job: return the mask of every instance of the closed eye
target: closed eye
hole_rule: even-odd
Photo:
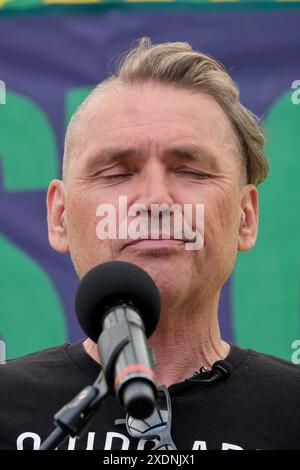
[[[122,174],[115,174],[102,176],[100,175],[101,178],[106,180],[110,180],[119,179],[132,176],[132,174],[130,173],[124,173]]]
[[[200,173],[192,171],[191,171],[184,170],[175,172],[181,175],[188,176],[195,178],[203,179],[208,177],[209,176],[203,173]]]
[[[124,179],[122,178],[127,178],[133,176],[133,174],[131,173],[115,173],[117,174],[105,175],[101,175],[100,173],[99,177],[104,180],[110,181]],[[206,174],[193,171],[183,170],[179,170],[181,171],[175,171],[175,173],[181,175],[179,176],[184,176],[191,177],[197,179],[204,179],[208,177]]]

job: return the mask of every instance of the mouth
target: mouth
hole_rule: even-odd
[[[184,246],[185,242],[183,239],[152,239],[148,238],[150,239],[144,239],[130,240],[123,246],[123,250],[125,248],[131,247],[139,249],[163,249],[161,248],[169,249],[176,248],[182,246]]]

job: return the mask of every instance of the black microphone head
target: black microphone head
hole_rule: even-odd
[[[213,374],[217,371],[220,377],[224,378],[229,376],[232,372],[233,371],[233,367],[228,361],[224,360],[218,360],[213,364],[211,372]]]
[[[148,273],[141,268],[131,263],[120,261],[113,261],[98,265],[89,271],[82,279],[78,287],[75,300],[75,307],[79,324],[88,337],[97,342],[102,330],[103,321],[105,317],[107,309],[112,306],[116,305],[121,301],[132,303],[134,307],[138,310],[144,324],[146,337],[150,337],[156,327],[159,320],[160,310],[160,297],[158,289],[156,285]]]

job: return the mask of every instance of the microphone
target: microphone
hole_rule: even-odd
[[[213,382],[222,380],[227,379],[232,372],[233,371],[233,367],[228,361],[224,360],[219,360],[214,363],[210,372],[210,381]]]
[[[80,283],[76,293],[75,304],[79,324],[88,337],[98,344],[99,357],[107,383],[110,389],[115,391],[117,399],[132,417],[142,419],[150,416],[153,412],[157,395],[157,388],[156,379],[153,371],[154,361],[151,350],[147,346],[146,338],[150,337],[158,324],[160,312],[160,297],[159,292],[152,278],[141,268],[133,264],[120,261],[113,261],[96,266],[84,276]]]
[[[229,362],[225,360],[217,360],[212,366],[212,368],[209,372],[205,367],[200,369],[200,375],[197,371],[192,378],[187,379],[187,381],[192,382],[202,382],[211,383],[216,382],[227,379],[231,374],[233,370],[233,366]]]

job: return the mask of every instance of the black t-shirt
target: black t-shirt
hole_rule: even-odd
[[[178,449],[186,450],[235,449],[300,449],[300,367],[275,357],[231,345],[230,355],[225,359],[232,364],[233,370],[228,379],[214,383],[192,382],[187,380],[169,387],[172,406],[172,437]],[[72,345],[68,344],[38,352],[9,362],[0,366],[0,449],[37,449],[54,428],[53,421],[54,414],[86,386],[93,383],[100,371],[100,366],[85,352],[82,342]],[[69,439],[62,445],[62,449],[98,449],[116,450],[125,449],[134,450],[151,448],[152,443],[129,437],[125,426],[115,425],[115,419],[125,418],[125,412],[118,404],[113,395],[108,395],[81,440]]]

